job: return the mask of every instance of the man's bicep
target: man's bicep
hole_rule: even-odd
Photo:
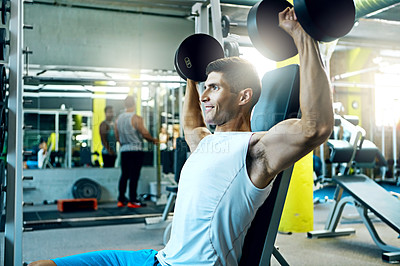
[[[290,166],[310,151],[306,149],[307,143],[300,120],[296,119],[290,119],[279,123],[273,127],[262,136],[261,137],[256,145],[256,149],[260,151],[265,157],[266,166],[269,173],[273,174],[277,174]]]

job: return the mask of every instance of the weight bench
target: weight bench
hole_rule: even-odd
[[[178,137],[176,140],[176,148],[174,151],[174,178],[176,185],[167,186],[166,189],[169,193],[168,199],[161,218],[161,221],[166,221],[170,212],[172,211],[174,207],[178,189],[178,183],[180,178],[180,174],[183,166],[190,154],[190,150],[184,138]],[[163,244],[166,245],[169,239],[172,225],[172,223],[169,223],[166,228],[163,235]]]
[[[391,228],[400,234],[400,200],[396,198],[374,181],[364,174],[357,175],[346,175],[333,177],[333,181],[338,184],[335,193],[335,203],[328,217],[324,230],[318,230],[307,233],[308,238],[316,238],[342,236],[356,233],[354,229],[336,229],[339,222],[344,208],[347,203],[351,203],[355,206],[370,234],[373,240],[380,249],[385,251],[382,255],[382,260],[393,263],[400,260],[400,247],[392,246],[384,243],[377,233],[371,220],[368,215],[369,210],[378,217]],[[351,195],[341,198],[344,191]]]
[[[273,255],[281,265],[289,265],[274,245],[288,189],[293,168],[292,166],[279,174],[276,178],[269,196],[263,204],[258,210],[246,235],[239,264],[240,266],[257,265],[263,266],[270,265],[271,255]],[[259,101],[254,108],[251,124],[252,131],[264,131],[268,130],[276,124],[286,119],[298,117],[300,107],[299,102],[299,65],[290,65],[266,73],[262,80],[262,90]]]

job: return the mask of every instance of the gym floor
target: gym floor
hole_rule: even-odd
[[[83,227],[29,231],[23,233],[23,261],[30,262],[35,260],[51,258],[96,250],[111,249],[132,250],[152,248],[158,250],[163,247],[162,241],[164,229],[147,229],[144,223]],[[320,239],[307,239],[306,233],[278,234],[276,244],[283,255],[290,265],[387,265],[381,258],[381,250],[376,246],[353,206],[345,206],[345,208],[339,228],[346,228],[350,227],[356,229],[356,234],[351,236]],[[397,233],[376,218],[372,217],[374,224],[383,241],[392,245],[399,246],[400,240]],[[330,201],[316,204],[314,208],[314,230],[323,229],[331,205]],[[0,233],[2,239],[0,245],[4,244],[4,233]],[[273,258],[272,265],[280,265]]]

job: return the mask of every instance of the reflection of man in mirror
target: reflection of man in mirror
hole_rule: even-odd
[[[47,153],[47,143],[45,139],[41,139],[39,145],[39,150],[37,155],[38,159],[38,168],[43,168],[43,164],[45,159],[45,157]]]
[[[117,206],[122,207],[126,205],[130,208],[139,208],[144,205],[137,199],[137,187],[141,169],[144,160],[143,139],[153,143],[154,144],[158,143],[158,139],[153,138],[146,128],[142,117],[135,112],[136,108],[136,99],[130,95],[124,100],[125,112],[120,115],[116,121],[116,137],[121,145],[121,176],[119,182],[119,193]],[[129,180],[129,199],[125,197],[128,182]]]
[[[113,120],[114,116],[114,111],[112,106],[105,106],[105,119],[100,125],[100,132],[101,140],[103,147],[102,149],[103,167],[114,167],[116,158],[117,157],[116,152],[116,138],[114,128],[114,124]]]

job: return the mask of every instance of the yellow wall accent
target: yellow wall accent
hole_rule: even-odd
[[[99,131],[99,128],[102,121],[105,120],[105,115],[104,110],[106,106],[106,99],[93,98],[93,112],[92,133],[92,146],[91,151],[93,152],[97,151],[100,155],[98,157],[100,165],[102,165],[103,160],[102,159],[101,153],[102,147],[101,139]],[[97,92],[94,94],[106,94],[103,92]]]
[[[279,231],[284,232],[307,232],[313,230],[313,163],[312,153],[309,153],[295,164],[285,203],[279,227]]]
[[[141,91],[140,89],[136,89],[136,94],[135,92],[136,98],[136,114],[140,116],[141,116]]]
[[[313,230],[313,159],[312,152],[311,152],[296,163],[295,163],[282,215],[279,227],[279,231],[286,232],[305,232]],[[277,62],[277,68],[283,67],[292,64],[299,64],[299,56],[297,55],[281,62]]]
[[[348,89],[349,93],[347,99],[347,113],[350,115],[354,115],[359,117],[359,125],[362,126],[362,98],[360,92],[361,92],[361,88],[352,87]],[[370,49],[355,48],[349,52],[347,67],[349,72],[355,71],[363,69],[371,53]],[[361,83],[361,75],[354,75],[356,76],[348,77],[348,81],[352,83]],[[358,108],[354,109],[352,105],[354,101],[358,103]],[[345,102],[344,105],[346,106]]]
[[[51,147],[51,151],[55,151],[56,145],[55,146],[56,142],[56,135],[55,133],[51,133],[48,139],[47,144],[48,148],[50,148],[50,145],[53,144],[52,149]]]

